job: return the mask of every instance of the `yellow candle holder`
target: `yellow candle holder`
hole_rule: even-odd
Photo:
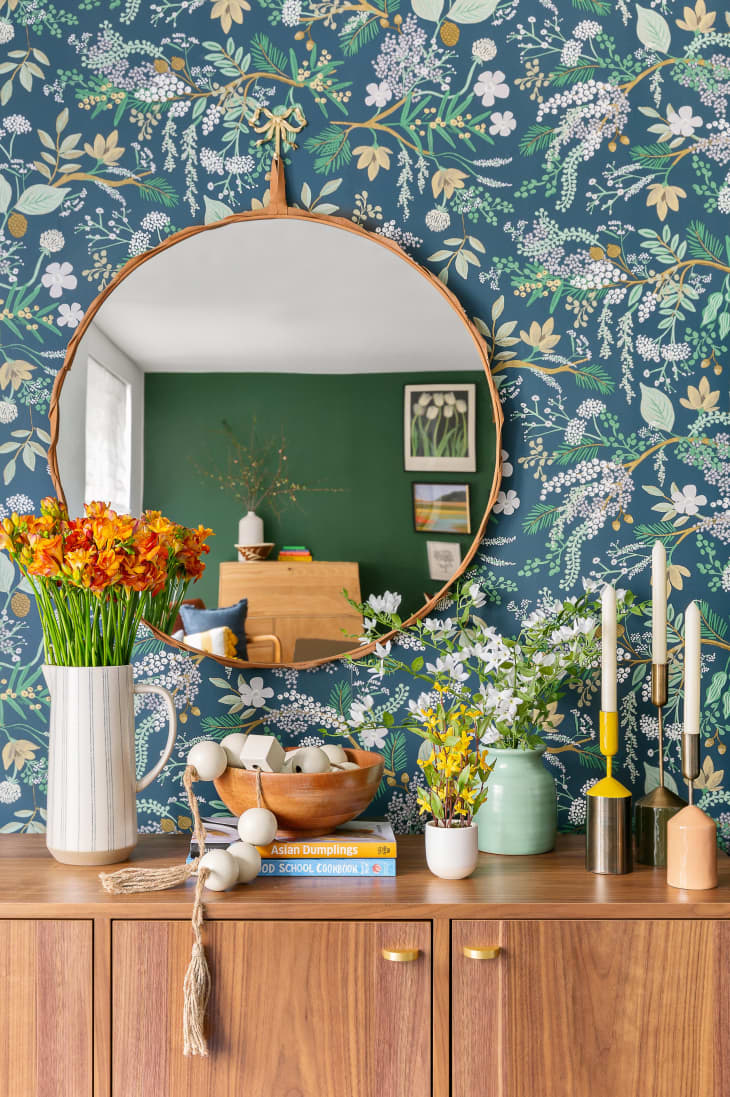
[[[618,713],[600,711],[599,732],[600,749],[606,760],[606,776],[588,791],[587,800],[586,869],[599,874],[624,874],[632,871],[631,800],[631,792],[611,774],[613,758],[618,751]]]

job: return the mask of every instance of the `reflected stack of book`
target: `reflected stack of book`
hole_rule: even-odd
[[[267,846],[258,847],[262,858],[260,876],[290,876],[315,878],[396,876],[397,843],[392,828],[388,822],[360,820],[342,824],[330,835],[314,838],[276,840]],[[223,848],[238,840],[235,816],[203,819],[206,831],[206,849]],[[191,843],[190,857],[198,857],[198,846],[193,836]]]
[[[311,551],[305,546],[283,546],[278,555],[278,559],[282,561],[299,562],[308,562],[313,560]]]

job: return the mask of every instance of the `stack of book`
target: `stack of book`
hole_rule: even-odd
[[[396,840],[389,822],[363,820],[341,824],[331,835],[314,838],[276,840],[267,846],[258,847],[263,859],[259,876],[291,876],[317,878],[340,877],[392,877],[396,875]],[[235,816],[204,820],[207,849],[223,848],[238,840]],[[190,858],[198,857],[198,847],[194,837],[191,842]]]
[[[300,562],[308,562],[313,560],[311,552],[306,546],[283,546],[278,555],[278,559],[283,561]]]

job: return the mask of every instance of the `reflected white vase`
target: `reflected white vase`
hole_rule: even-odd
[[[126,859],[138,840],[136,794],[152,782],[168,761],[175,742],[177,725],[174,702],[167,690],[152,684],[134,684],[131,666],[91,667],[70,667],[47,665],[42,668],[51,695],[48,776],[48,810],[46,843],[54,858],[66,864],[105,865]],[[158,761],[142,779],[136,780],[134,706],[134,694],[157,693],[163,698],[170,727],[166,746]]]
[[[468,826],[452,827],[441,827],[432,822],[428,822],[425,829],[425,845],[427,865],[433,874],[444,879],[461,879],[470,875],[476,867],[478,858],[478,830],[475,822]]]
[[[240,519],[238,527],[238,539],[237,544],[241,546],[261,545],[264,541],[264,527],[263,520],[257,515],[253,511],[249,511],[245,516]]]

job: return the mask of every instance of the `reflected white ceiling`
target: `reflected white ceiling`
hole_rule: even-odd
[[[197,234],[143,263],[106,299],[93,323],[146,372],[251,371],[352,373],[412,371],[416,374],[482,368],[472,337],[453,309],[430,281],[388,248],[332,225],[280,218],[236,223]]]

